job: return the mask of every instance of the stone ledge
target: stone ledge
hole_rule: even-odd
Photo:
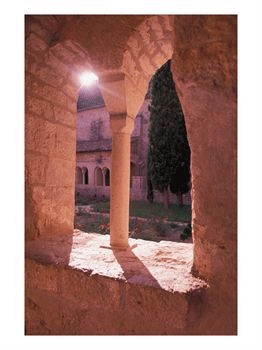
[[[44,264],[67,265],[72,268],[86,272],[90,275],[99,275],[130,283],[151,286],[173,292],[180,292],[184,293],[194,290],[208,287],[207,283],[191,274],[191,270],[193,255],[193,243],[179,243],[166,241],[154,242],[137,239],[129,239],[130,250],[126,251],[114,250],[110,248],[109,239],[109,235],[104,235],[93,233],[86,233],[75,229],[73,236],[67,235],[61,235],[54,237],[47,237],[26,243],[26,257],[30,258]]]
[[[159,243],[133,239],[128,240],[132,249],[126,251],[112,250],[109,246],[109,236],[75,230],[73,235],[60,235],[56,237],[47,237],[26,243],[26,262],[25,269],[26,291],[26,334],[48,334],[117,335],[121,334],[132,335],[191,334],[193,326],[198,322],[206,308],[205,301],[208,284],[202,280],[194,277],[190,273],[192,261],[192,244],[161,241]]]

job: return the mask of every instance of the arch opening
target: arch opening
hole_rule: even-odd
[[[103,176],[102,169],[98,167],[95,170],[95,177],[96,185],[99,186],[103,186]]]
[[[110,170],[107,168],[102,169],[104,170],[104,182],[105,186],[109,187],[110,185]]]

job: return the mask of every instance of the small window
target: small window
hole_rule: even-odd
[[[88,176],[88,169],[87,168],[83,168],[83,183],[86,185],[88,185],[88,179],[89,181]]]
[[[105,186],[110,186],[110,170],[108,168],[104,168],[104,174],[105,182],[104,180]]]

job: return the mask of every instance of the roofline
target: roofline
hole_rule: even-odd
[[[93,106],[90,108],[86,107],[82,108],[78,108],[77,111],[77,112],[81,112],[82,111],[96,109],[103,108],[107,107],[104,105],[102,106]]]

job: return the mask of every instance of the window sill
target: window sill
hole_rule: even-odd
[[[166,290],[170,292],[177,292],[186,293],[192,290],[209,287],[206,282],[198,278],[194,277],[191,273],[193,254],[193,243],[181,243],[165,241],[155,242],[138,239],[129,239],[130,249],[126,251],[112,250],[109,243],[109,235],[104,235],[93,233],[87,233],[77,230],[75,230],[72,236],[66,235],[60,235],[42,238],[32,241],[26,243],[26,257],[45,264],[62,265],[67,265],[74,269],[80,270],[91,275],[99,275],[134,284],[144,285]]]

